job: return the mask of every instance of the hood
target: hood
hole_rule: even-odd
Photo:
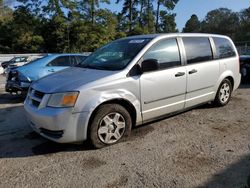
[[[96,81],[114,74],[118,72],[114,71],[107,71],[92,69],[88,69],[76,67],[72,67],[52,74],[44,77],[34,82],[31,87],[42,92],[47,93],[52,93],[70,91],[74,91],[78,90],[81,86],[85,85],[93,81]]]

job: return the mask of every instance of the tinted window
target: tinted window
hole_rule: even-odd
[[[76,56],[76,59],[78,63],[79,63],[83,62],[86,58],[86,56]]]
[[[149,59],[157,59],[159,63],[161,69],[178,66],[179,65],[181,65],[179,50],[176,39],[167,39],[159,42],[154,45],[144,54],[143,58],[144,60]]]
[[[62,57],[58,57],[50,62],[48,65],[49,66],[70,66],[70,60],[68,56],[60,56]]]
[[[216,38],[213,38],[216,48],[216,58],[226,58],[235,56],[236,54],[234,50],[233,46],[229,40],[224,38],[220,38],[214,37]]]
[[[74,66],[78,64],[79,62],[77,60],[77,56],[70,56],[70,66]]]
[[[202,37],[185,37],[187,38],[183,38],[187,59],[187,64],[189,64],[201,62],[212,60],[212,52],[210,42],[208,38]]]

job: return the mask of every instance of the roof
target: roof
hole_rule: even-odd
[[[154,34],[140,35],[130,36],[122,39],[132,39],[145,38],[143,39],[147,38],[151,39],[159,37],[175,37],[179,36],[180,37],[184,36],[188,37],[186,36],[192,37],[199,36],[210,37],[208,36],[213,37],[228,37],[224,35],[213,34],[205,33],[162,33],[158,34]]]
[[[53,54],[48,54],[48,56],[66,56],[64,55],[71,56],[75,56],[73,55],[80,56],[86,56],[86,54],[74,53],[57,53]]]

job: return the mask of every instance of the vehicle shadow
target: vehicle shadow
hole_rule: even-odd
[[[199,188],[216,188],[223,187],[232,188],[239,187],[246,188],[250,188],[250,154],[249,154],[242,157],[241,158],[241,159],[236,162],[231,164],[227,167],[221,171],[215,174],[206,182],[202,185],[199,186]]]
[[[246,89],[250,88],[250,83],[245,83],[243,84],[242,84],[238,87],[241,89]]]
[[[51,154],[59,152],[64,152],[90,150],[92,149],[91,145],[87,142],[82,143],[78,144],[60,144],[49,141],[45,139],[33,131],[28,124],[25,115],[24,111],[23,106],[15,106],[13,107],[9,107],[0,109],[0,158],[10,158],[27,157],[37,155],[44,155]]]
[[[21,95],[23,96],[17,95],[12,95],[8,93],[1,93],[0,96],[0,104],[15,104],[24,102],[25,98],[25,96]]]

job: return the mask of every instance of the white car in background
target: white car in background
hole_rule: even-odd
[[[3,74],[4,73],[4,69],[0,66],[0,74]]]

